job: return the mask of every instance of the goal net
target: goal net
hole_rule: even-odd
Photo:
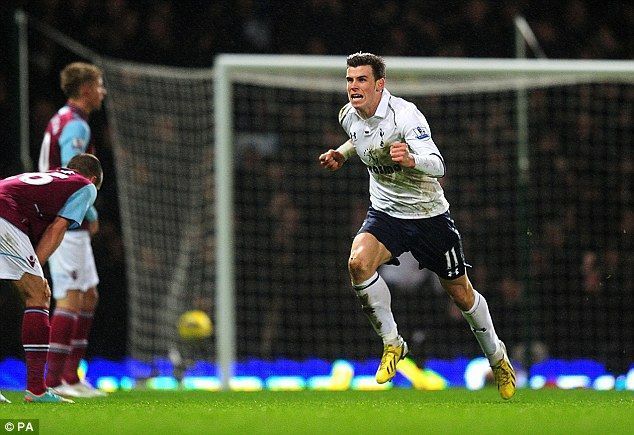
[[[180,347],[176,325],[184,311],[199,310],[212,314],[214,291],[214,217],[213,150],[212,73],[208,71],[195,71],[137,65],[106,60],[102,65],[109,94],[107,105],[114,146],[123,235],[126,251],[128,283],[128,344],[131,355],[146,360],[170,355]],[[214,353],[210,342],[207,351]]]

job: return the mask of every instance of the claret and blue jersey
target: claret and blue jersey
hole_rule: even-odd
[[[82,110],[71,104],[67,104],[60,109],[52,118],[47,126],[41,148],[38,167],[43,172],[54,168],[65,167],[73,156],[86,152],[93,153],[93,149],[89,149],[90,135],[90,128],[87,122],[87,116]]]
[[[38,165],[39,171],[44,172],[54,168],[65,167],[74,156],[84,153],[90,153],[94,154],[94,150],[90,143],[91,130],[87,122],[87,115],[84,111],[72,104],[68,103],[64,106],[52,117],[47,126],[41,148]],[[91,206],[86,216],[86,221],[93,221],[97,219],[97,211]],[[87,229],[87,225],[83,224],[80,228]]]
[[[49,224],[58,216],[64,217],[71,222],[69,228],[76,228],[81,224],[88,210],[93,204],[97,195],[96,188],[89,179],[69,169],[59,168],[58,170],[39,173],[24,173],[0,180],[0,216],[28,235],[34,246],[38,243]]]

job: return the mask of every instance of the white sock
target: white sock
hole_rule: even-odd
[[[475,299],[473,307],[467,311],[463,311],[462,314],[469,324],[484,353],[492,365],[498,362],[503,356],[503,354],[499,339],[494,328],[486,299],[474,289]]]
[[[401,341],[393,315],[391,311],[391,295],[386,283],[379,274],[375,272],[373,276],[367,280],[361,283],[353,285],[356,294],[361,302],[362,308],[378,335],[382,338],[384,345],[399,345]]]

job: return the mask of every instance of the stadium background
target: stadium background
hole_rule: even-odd
[[[212,66],[214,54],[226,52],[247,53],[344,54],[366,49],[388,56],[513,57],[513,17],[519,12],[529,20],[547,56],[554,58],[632,59],[634,9],[623,2],[597,2],[565,1],[553,6],[547,2],[499,1],[438,2],[360,1],[353,9],[348,2],[315,0],[302,4],[278,1],[194,2],[104,1],[77,1],[31,1],[20,4],[27,12],[104,55],[143,62],[182,66]],[[618,192],[604,179],[613,171],[622,171],[619,180],[632,172],[631,148],[627,156],[605,156],[601,163],[619,162],[623,164],[598,168],[586,186],[591,193],[582,198],[582,210],[590,210],[607,195],[616,195],[613,208],[604,214],[580,213],[575,223],[576,236],[559,238],[557,226],[543,240],[546,257],[557,260],[545,266],[574,271],[570,280],[544,283],[543,295],[561,301],[562,311],[548,310],[556,329],[544,333],[545,344],[552,355],[566,358],[588,356],[600,359],[615,371],[624,372],[632,361],[633,331],[619,325],[632,325],[632,250],[630,234],[632,230],[631,187],[621,186]],[[104,112],[92,116],[93,137],[108,176],[98,199],[102,230],[94,243],[101,280],[101,299],[88,353],[115,359],[126,356],[126,294],[125,267],[111,149]],[[44,39],[31,42],[36,49],[31,62],[30,92],[32,156],[36,157],[46,121],[65,100],[58,90],[58,71],[71,59]],[[0,109],[10,122],[0,124],[0,177],[21,171],[17,148],[16,77],[12,54],[12,10],[3,9],[2,40],[7,43],[0,69]],[[525,320],[503,315],[505,309],[517,302],[516,295],[522,292],[521,283],[508,279],[496,270],[479,276],[478,286],[490,297],[495,319],[509,341],[520,340]],[[0,300],[1,318],[0,358],[21,355],[18,326],[21,312],[16,296],[3,284]],[[442,300],[430,302],[437,307],[432,320],[441,331],[453,328],[463,331],[464,342],[436,349],[435,356],[452,356],[463,352],[475,354],[473,341]],[[552,178],[541,178],[540,184],[566,186],[545,161],[533,169]],[[486,255],[500,257],[496,264],[504,261],[514,249],[509,239],[509,246],[489,246]],[[465,222],[467,240],[487,238],[478,232],[487,222]],[[588,150],[567,149],[559,156],[578,165]],[[512,212],[502,198],[493,204],[498,216]],[[590,330],[583,330],[584,313],[594,312]],[[462,214],[476,213],[465,203]],[[600,286],[584,285],[598,277]],[[601,228],[600,241],[595,240],[595,228]],[[583,262],[596,263],[588,273]],[[593,333],[596,325],[604,326],[600,334]],[[452,152],[445,149],[441,148],[450,162]],[[567,132],[573,143],[577,132]],[[304,356],[299,348],[293,356]],[[450,191],[450,199],[460,193]]]

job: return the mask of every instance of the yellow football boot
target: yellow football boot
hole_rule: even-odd
[[[515,372],[508,357],[504,343],[500,342],[503,350],[503,358],[496,364],[492,368],[495,380],[499,393],[503,399],[508,400],[515,394],[516,388],[516,379]]]
[[[385,345],[381,361],[375,377],[378,384],[382,384],[388,382],[395,376],[397,363],[407,355],[408,351],[408,347],[406,342],[402,341],[401,345],[397,346],[391,345]]]

